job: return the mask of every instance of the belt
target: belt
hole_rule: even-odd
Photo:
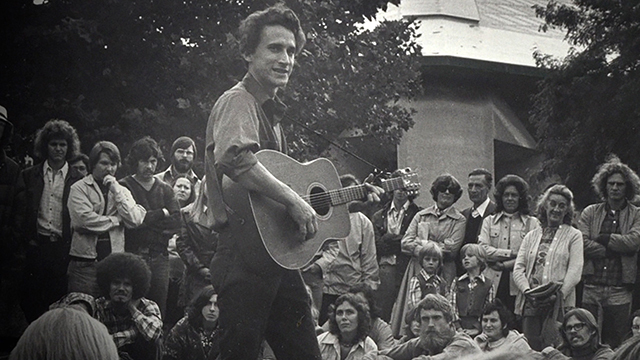
[[[86,262],[95,262],[98,260],[96,259],[83,258],[81,257],[71,255],[70,258],[71,261]]]
[[[62,240],[62,238],[60,235],[53,233],[49,235],[43,235],[39,233],[37,233],[37,242],[40,243],[44,243],[57,242]]]

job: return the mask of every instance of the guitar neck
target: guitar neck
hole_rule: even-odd
[[[349,187],[327,191],[326,194],[329,198],[332,206],[342,205],[353,201],[365,199],[367,197],[368,191],[365,185],[355,185]],[[401,188],[405,185],[400,177],[382,181],[381,187],[387,192],[389,192]]]

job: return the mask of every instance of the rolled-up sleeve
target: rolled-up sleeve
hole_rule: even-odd
[[[221,96],[213,108],[209,121],[213,126],[213,142],[215,146],[213,150],[216,168],[234,181],[242,174],[250,169],[258,162],[254,154],[259,150],[259,119],[255,101],[250,94],[236,91],[229,91]]]

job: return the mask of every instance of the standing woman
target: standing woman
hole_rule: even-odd
[[[407,311],[406,306],[408,298],[409,284],[411,278],[419,274],[421,268],[419,257],[422,247],[431,241],[436,243],[443,252],[443,261],[442,276],[448,288],[456,275],[456,267],[455,262],[464,239],[466,221],[464,216],[453,206],[461,196],[463,191],[458,180],[450,174],[442,174],[433,181],[430,191],[435,204],[417,213],[411,222],[401,242],[402,252],[411,255],[411,259],[403,278],[398,296],[393,308],[391,322],[393,334],[397,338],[403,335],[402,330],[403,321]]]
[[[552,283],[560,284],[558,295],[563,297],[565,307],[575,307],[575,287],[580,280],[583,266],[583,242],[581,233],[570,225],[574,214],[573,193],[565,185],[554,185],[545,192],[538,205],[538,217],[542,226],[528,233],[523,240],[518,253],[514,267],[513,278],[519,290],[516,299],[516,313],[523,316],[523,332],[534,350],[538,351],[550,344],[544,344],[541,337],[543,321],[553,309],[555,295],[551,295],[545,299],[533,298],[531,290]]]
[[[377,352],[378,349],[374,341],[368,336],[371,326],[371,320],[366,299],[362,296],[350,293],[346,293],[336,299],[333,310],[329,315],[329,331],[323,333],[317,337],[322,357],[322,360],[362,360],[366,354]]]
[[[512,275],[516,258],[523,239],[528,232],[541,227],[538,219],[530,215],[528,191],[529,187],[526,181],[517,175],[506,175],[496,184],[494,197],[497,205],[496,213],[484,219],[479,237],[477,242],[486,250],[488,267],[483,274],[492,280],[496,297],[511,311],[515,311],[515,298],[518,292]]]
[[[201,188],[194,192],[198,194],[195,201],[181,209],[181,228],[180,235],[176,241],[176,245],[178,253],[185,265],[185,269],[181,285],[180,294],[178,302],[178,306],[186,306],[189,302],[201,289],[210,284],[210,263],[216,251],[218,242],[218,234],[212,230],[204,226],[200,225],[200,217],[205,216],[207,211],[206,206],[207,201],[206,180],[197,185]]]

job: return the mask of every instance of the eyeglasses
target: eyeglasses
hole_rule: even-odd
[[[174,152],[177,154],[181,156],[193,157],[194,156],[194,152],[193,151],[189,151],[184,149],[178,149]]]
[[[569,332],[573,330],[578,331],[582,330],[584,328],[586,324],[584,323],[577,323],[573,325],[565,325],[564,328],[565,332]]]
[[[630,327],[634,330],[640,330],[640,325],[632,325],[632,327]]]
[[[448,186],[445,184],[441,184],[435,189],[440,193],[444,193],[455,194],[456,190],[453,186]]]

